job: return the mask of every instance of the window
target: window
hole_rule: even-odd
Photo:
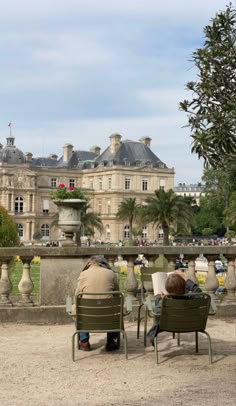
[[[142,230],[142,239],[147,240],[148,237],[147,226],[144,226]]]
[[[125,225],[124,230],[124,239],[129,239],[130,233],[129,225]]]
[[[34,195],[30,194],[29,199],[29,212],[32,212],[33,208],[33,196]]]
[[[112,179],[110,176],[108,179],[108,189],[111,189],[112,185]]]
[[[143,179],[142,182],[142,189],[143,191],[147,191],[148,189],[148,180],[147,179]]]
[[[41,227],[41,233],[42,237],[49,237],[49,225],[47,224],[43,224]]]
[[[94,188],[93,183],[93,178],[89,178],[89,188],[92,189]]]
[[[102,203],[100,199],[98,202],[98,213],[101,214],[102,210]]]
[[[125,190],[130,190],[130,178],[125,178]]]
[[[99,190],[102,190],[102,178],[99,178]]]
[[[67,186],[71,187],[75,187],[75,179],[69,179],[69,185]]]
[[[12,207],[12,194],[9,194],[8,197],[8,211],[11,211]]]
[[[160,179],[160,189],[163,189],[164,191],[165,187],[165,180],[164,179]]]
[[[51,178],[51,179],[50,183],[51,187],[57,187],[57,179],[55,178]]]
[[[106,239],[110,240],[110,233],[111,235],[110,231],[110,227],[108,223],[106,226]]]
[[[23,198],[21,197],[17,197],[15,200],[15,213],[23,213]]]
[[[111,203],[109,200],[107,203],[107,213],[110,214],[111,214]]]
[[[45,214],[49,213],[49,200],[45,200],[47,199],[43,200],[43,213]]]
[[[24,235],[23,230],[23,225],[21,224],[17,224],[18,234],[19,237],[23,237],[23,233]]]

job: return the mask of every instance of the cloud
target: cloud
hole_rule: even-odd
[[[110,133],[120,132],[124,139],[138,139],[146,134],[152,138],[152,149],[160,159],[176,169],[176,181],[200,180],[202,165],[195,155],[191,155],[191,140],[188,128],[181,128],[186,124],[187,116],[178,110],[179,101],[192,96],[185,91],[185,83],[195,78],[196,73],[193,65],[190,61],[192,52],[203,44],[203,28],[219,9],[224,9],[228,1],[221,0],[209,1],[201,0],[195,1],[177,0],[166,3],[156,0],[121,0],[117,2],[109,0],[42,0],[38,1],[26,0],[9,0],[1,5],[0,24],[0,51],[1,55],[0,74],[1,78],[0,97],[0,134],[2,144],[7,131],[7,123],[12,120],[18,146],[25,151],[30,150],[36,155],[61,154],[63,145],[67,142],[72,143],[76,149],[88,149],[95,144],[99,144],[103,149],[108,145]]]

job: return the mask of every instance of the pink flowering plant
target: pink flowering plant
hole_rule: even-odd
[[[83,191],[81,189],[75,188],[72,186],[66,187],[65,184],[61,183],[58,186],[50,192],[50,197],[54,200],[74,199],[85,199],[85,195]]]

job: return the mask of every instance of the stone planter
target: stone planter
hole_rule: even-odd
[[[65,240],[62,242],[62,246],[72,246],[77,244],[73,241],[74,233],[78,232],[80,228],[81,224],[81,210],[86,200],[78,199],[64,199],[62,200],[54,200],[54,202],[58,207],[59,218],[58,223],[59,228],[62,230],[65,236]]]

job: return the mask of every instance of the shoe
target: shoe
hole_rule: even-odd
[[[105,347],[105,350],[108,352],[112,352],[118,350],[119,350],[119,344],[114,341],[112,342],[108,342]]]
[[[79,344],[79,349],[83,351],[89,351],[91,350],[90,343],[86,341],[87,342],[80,341]]]

